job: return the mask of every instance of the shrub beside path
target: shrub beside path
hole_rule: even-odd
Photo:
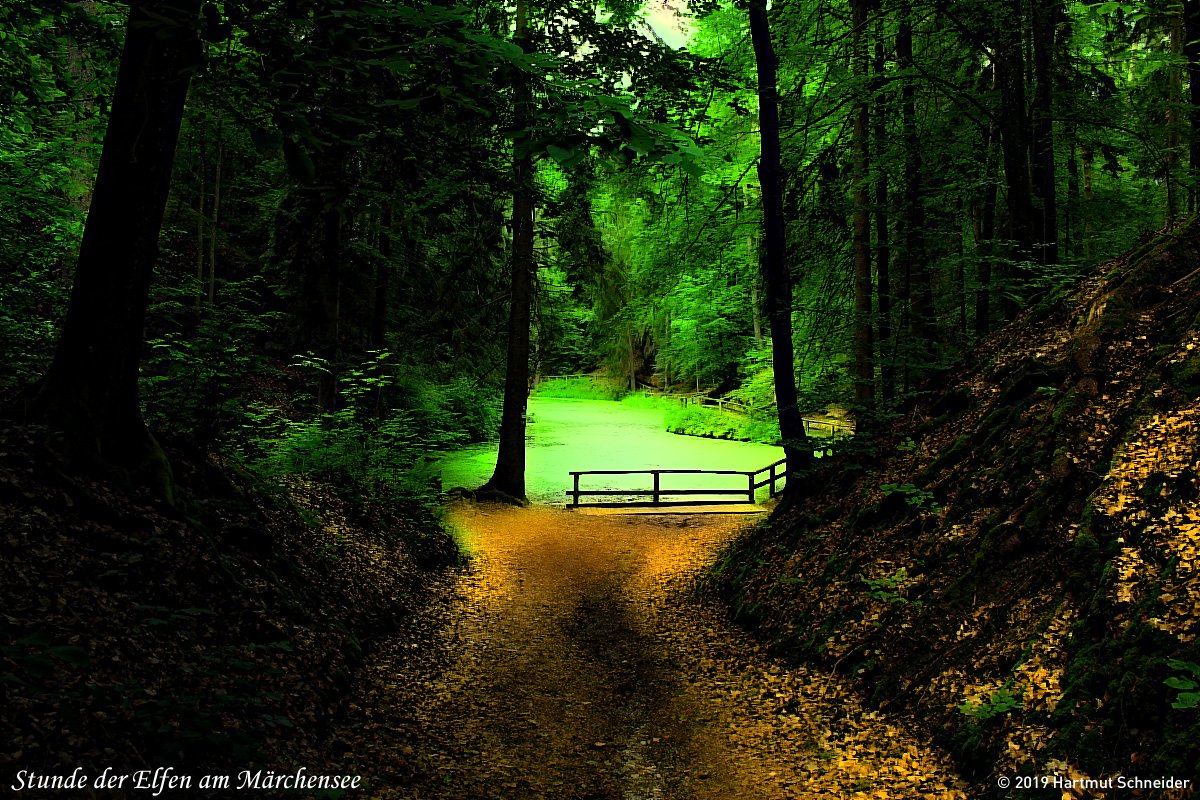
[[[784,665],[766,654],[695,592],[696,577],[746,521],[724,515],[590,516],[546,508],[500,508],[459,503],[450,512],[472,564],[446,580],[425,618],[381,648],[366,670],[347,716],[338,724],[328,756],[333,763],[370,779],[369,798],[553,798],[557,800],[727,798],[966,798],[945,756],[922,744],[924,738],[862,708],[841,678]]]

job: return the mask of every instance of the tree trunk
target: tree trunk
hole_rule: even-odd
[[[517,499],[525,500],[525,416],[528,394],[528,368],[532,295],[534,217],[532,157],[527,153],[528,133],[516,139],[513,148],[527,151],[520,155],[514,151],[513,242],[506,372],[496,468],[492,476],[481,489],[498,491]],[[525,128],[531,115],[532,92],[526,80],[520,76],[514,85],[515,129]],[[528,52],[530,46],[526,0],[517,0],[515,42]]]
[[[1184,0],[1183,7],[1185,69],[1188,79],[1189,94],[1188,115],[1189,124],[1188,135],[1188,168],[1187,181],[1189,213],[1195,213],[1200,207],[1198,200],[1200,173],[1200,0]]]
[[[757,277],[751,287],[751,307],[753,326],[753,333],[756,347],[761,347],[762,343],[762,332],[761,321],[759,311],[759,300],[757,282]]]
[[[320,373],[318,381],[318,407],[325,412],[335,411],[337,406],[338,365],[340,354],[339,341],[340,293],[340,280],[342,252],[342,212],[337,206],[332,206],[324,211],[322,250],[318,276],[313,286],[316,296],[312,298],[316,315],[314,338],[316,355],[325,362],[326,370]]]
[[[1081,145],[1081,166],[1083,186],[1083,206],[1085,249],[1086,256],[1089,262],[1095,261],[1096,253],[1096,248],[1094,236],[1094,208],[1093,204],[1094,192],[1094,181],[1093,177],[1094,165],[1094,151],[1093,146],[1090,142],[1086,142]]]
[[[83,236],[71,298],[53,361],[38,389],[30,411],[55,430],[62,431],[65,455],[73,462],[125,480],[149,483],[171,501],[173,484],[167,459],[140,416],[138,374],[148,296],[189,80],[201,56],[196,30],[199,0],[158,1],[132,5],[95,189]]]
[[[626,327],[627,351],[629,366],[629,392],[636,392],[635,350],[633,343],[632,328],[632,324],[627,322]]]
[[[881,383],[882,397],[886,402],[895,398],[895,371],[894,360],[886,352],[892,335],[891,316],[892,304],[890,274],[890,256],[888,206],[889,201],[887,171],[881,168],[877,172],[875,188],[875,267],[878,316],[877,350],[881,361]],[[880,97],[874,117],[875,142],[881,150],[888,140],[884,110],[886,102]],[[881,86],[885,67],[885,56],[882,42],[877,42],[875,49],[875,70]]]
[[[1168,68],[1168,90],[1165,133],[1165,164],[1167,199],[1167,227],[1173,226],[1179,213],[1180,200],[1179,195],[1179,170],[1181,137],[1180,124],[1180,107],[1182,100],[1182,85],[1183,69],[1174,63]],[[1170,50],[1173,63],[1178,60],[1183,51],[1184,22],[1185,8],[1179,5],[1177,13],[1172,13],[1170,20]]]
[[[999,135],[997,124],[993,119],[985,141],[985,157],[984,186],[979,217],[979,234],[976,241],[978,290],[976,294],[975,313],[975,333],[978,338],[986,336],[990,330],[992,308],[991,301],[995,244],[995,228],[998,185],[995,173]]]
[[[794,355],[792,343],[791,284],[787,261],[783,206],[781,152],[779,134],[779,115],[776,76],[777,63],[771,39],[765,0],[749,0],[749,21],[757,68],[761,154],[758,169],[762,194],[764,221],[764,281],[766,286],[769,322],[772,339],[772,360],[780,429],[789,474],[805,471],[811,467],[812,455],[803,426],[794,374]],[[785,491],[794,496],[799,490],[798,481],[791,480]]]
[[[905,174],[904,223],[906,246],[902,302],[908,306],[908,327],[913,346],[925,357],[933,357],[937,341],[937,325],[933,317],[932,282],[926,249],[922,146],[917,126],[915,105],[916,85],[910,77],[905,83],[902,92],[902,111],[905,147]],[[897,58],[901,69],[912,69],[913,58],[912,27],[907,10],[900,21],[896,42]],[[909,384],[909,365],[905,363],[906,389]]]
[[[1033,168],[1033,186],[1042,206],[1037,225],[1038,259],[1041,263],[1052,264],[1058,262],[1057,224],[1056,170],[1053,139],[1053,105],[1052,76],[1054,72],[1054,48],[1057,0],[1033,0],[1032,34],[1034,54],[1035,90],[1032,164]]]
[[[872,356],[872,285],[870,243],[869,174],[869,98],[861,88],[862,94],[855,103],[853,127],[853,261],[855,318],[854,325],[854,343],[855,400],[861,404],[870,404],[874,399],[874,366]],[[866,27],[867,19],[866,0],[853,0],[852,9],[853,18],[852,73],[861,80],[865,80],[867,73]]]
[[[201,119],[200,126],[199,156],[200,162],[198,172],[199,191],[198,200],[197,241],[197,294],[195,302],[198,308],[201,303],[201,298],[203,294],[204,278],[205,249],[204,245],[205,219],[204,212],[206,207],[205,186],[206,182],[207,156],[205,129]]]
[[[382,219],[379,249],[380,257],[376,269],[374,292],[374,302],[371,341],[372,349],[380,350],[384,348],[387,324],[389,286],[391,269],[391,233],[393,221],[393,204],[390,200],[385,206]]]
[[[216,134],[217,142],[217,148],[214,178],[211,237],[209,244],[209,277],[207,295],[208,304],[212,306],[215,302],[215,279],[217,242],[219,226],[221,175],[223,156],[223,111],[218,111],[218,122]]]
[[[1034,211],[1028,161],[1028,118],[1025,89],[1025,60],[1022,47],[1021,4],[1018,0],[1005,0],[994,20],[996,38],[994,67],[1001,95],[1001,106],[998,123],[1001,139],[1007,196],[1009,227],[1009,238],[1014,242],[1015,250],[1011,255],[1014,265],[1009,274],[1010,290],[1004,293],[1002,304],[1006,318],[1014,318],[1020,309],[1013,295],[1024,291],[1030,273],[1025,265],[1032,257]]]
[[[752,268],[752,273],[755,277],[751,279],[751,310],[755,343],[756,347],[762,347],[762,331],[759,301],[758,285],[761,278],[760,260],[758,242],[754,232],[747,235],[748,260]],[[750,208],[754,200],[750,185],[748,184],[743,188],[746,207]]]
[[[1074,122],[1065,124],[1065,135],[1069,145],[1069,153],[1067,161],[1067,184],[1066,205],[1064,217],[1065,224],[1064,245],[1067,256],[1073,259],[1078,257],[1078,252],[1075,226],[1080,192],[1077,147],[1076,127]]]

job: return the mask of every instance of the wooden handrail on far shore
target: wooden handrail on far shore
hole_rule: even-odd
[[[689,395],[680,398],[681,406],[694,405],[701,407],[715,407],[722,411],[730,411],[748,416],[753,419],[756,414],[763,411],[768,407],[757,407],[721,398],[693,395]],[[830,439],[839,435],[853,435],[855,431],[855,425],[826,418],[804,417],[802,419],[806,435],[815,430],[827,429]]]
[[[695,505],[697,501],[683,500],[663,501],[662,496],[737,496],[738,499],[707,500],[704,504],[754,504],[756,490],[768,485],[770,496],[775,497],[783,487],[776,484],[785,481],[787,474],[785,458],[756,471],[680,469],[569,471],[573,479],[573,488],[565,492],[571,499],[569,507],[615,505],[611,503],[579,502],[582,496],[610,497],[615,496],[651,496],[651,502],[641,501],[620,503],[629,506],[668,506]],[[743,488],[729,489],[684,489],[662,488],[660,476],[669,474],[693,474],[738,475],[746,477],[746,484]],[[628,475],[647,474],[652,476],[652,488],[648,490],[580,490],[580,478],[584,475]],[[768,476],[757,482],[756,478],[765,473]]]

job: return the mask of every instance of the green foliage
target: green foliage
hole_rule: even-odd
[[[757,442],[774,445],[779,443],[780,437],[777,418],[767,412],[752,417],[728,413],[712,407],[669,405],[663,422],[668,431],[689,435]]]
[[[958,707],[961,713],[981,721],[985,721],[1014,711],[1023,708],[1022,692],[1018,690],[1015,694],[1011,692],[1009,686],[1005,686],[990,695],[989,699],[976,704],[972,703],[964,703]]]
[[[375,351],[360,365],[342,373],[338,383],[340,406],[337,410],[298,420],[283,418],[260,405],[244,427],[242,457],[265,476],[308,474],[350,478],[366,496],[381,499],[413,498],[433,500],[438,490],[432,457],[438,452],[493,436],[500,419],[493,397],[468,377],[461,377],[449,385],[430,385],[420,373],[403,372],[391,365],[392,357],[387,351]],[[328,363],[310,354],[296,359],[296,365],[318,373],[330,370]]]
[[[900,567],[893,574],[874,579],[862,578],[863,582],[867,585],[871,597],[891,604],[895,603],[910,604],[909,600],[898,592],[908,580],[907,568]],[[911,601],[911,605],[916,608],[920,608],[924,602],[919,601]]]
[[[619,400],[626,396],[628,391],[627,387],[610,380],[596,379],[589,376],[573,376],[575,377],[553,379],[539,384],[535,391],[541,397],[569,399],[612,400]]]
[[[904,495],[905,502],[910,506],[919,510],[927,508],[935,514],[939,512],[941,506],[934,500],[934,494],[930,491],[917,488],[913,483],[906,483],[902,485],[892,484],[885,484],[880,486],[886,497],[894,493],[899,493]]]
[[[1164,682],[1168,687],[1178,690],[1179,694],[1172,704],[1173,709],[1188,709],[1200,707],[1200,692],[1195,691],[1200,688],[1200,666],[1193,662],[1174,659],[1169,659],[1166,663],[1170,668],[1180,672],[1190,673],[1190,675],[1178,675],[1167,678]]]
[[[243,394],[249,382],[266,368],[265,359],[250,346],[277,324],[280,314],[259,311],[265,291],[260,278],[243,281],[222,281],[221,303],[199,307],[195,282],[180,288],[165,286],[160,289],[158,300],[150,309],[151,318],[166,329],[161,336],[147,339],[148,357],[141,372],[141,392],[147,424],[168,436],[186,436],[204,450],[225,442],[248,421]]]
[[[5,271],[4,279],[0,284],[0,389],[9,389],[31,382],[42,373],[49,364],[58,330],[58,323],[66,304],[67,286],[50,271],[13,265]]]
[[[37,692],[30,688],[26,679],[40,680],[53,676],[56,660],[75,666],[84,667],[91,663],[84,649],[73,645],[52,645],[53,637],[42,631],[21,635],[12,626],[0,624],[0,634],[8,643],[0,644],[0,657],[11,662],[20,672],[6,670],[0,672],[0,683],[15,689]]]

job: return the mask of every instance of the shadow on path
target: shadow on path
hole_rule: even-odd
[[[448,581],[427,615],[380,650],[362,675],[358,693],[328,752],[330,760],[369,778],[371,788],[363,796],[382,798],[542,798],[560,800],[847,797],[963,797],[943,760],[871,712],[864,712],[838,680],[800,669],[786,670],[694,597],[691,581],[747,520],[722,516],[594,517],[543,508],[476,508],[464,503],[450,513],[473,564]]]

